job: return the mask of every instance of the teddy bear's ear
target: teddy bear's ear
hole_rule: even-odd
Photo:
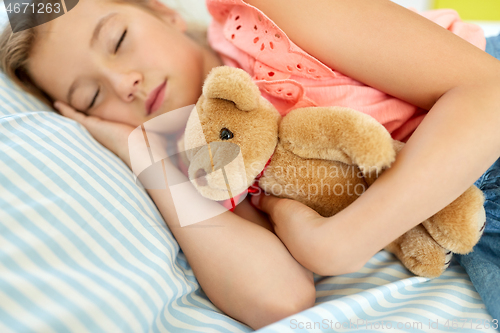
[[[255,109],[259,106],[260,91],[253,81],[248,73],[241,69],[225,66],[220,66],[212,69],[205,81],[203,88],[203,95],[207,98],[215,98],[233,101],[238,109],[244,111],[251,111]]]

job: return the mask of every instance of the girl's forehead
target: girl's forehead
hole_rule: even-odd
[[[37,55],[41,53],[54,53],[63,52],[67,47],[72,45],[76,42],[80,43],[85,42],[85,39],[90,39],[101,18],[114,11],[118,12],[121,8],[114,8],[112,4],[108,1],[96,0],[86,0],[80,2],[70,11],[54,20],[41,25],[37,27],[37,36],[31,52],[31,56]],[[89,41],[85,43],[89,46]]]
[[[121,14],[125,11],[133,9],[107,0],[86,0],[80,2],[70,11],[64,15],[37,28],[37,39],[33,46],[28,63],[29,70],[34,81],[51,95],[64,101],[66,96],[61,94],[70,85],[72,80],[85,66],[89,65],[89,57],[91,53],[91,48],[90,44],[93,37],[97,32],[95,28],[113,13]]]
[[[96,19],[100,16],[112,11],[120,11],[124,7],[108,0],[84,0],[86,1],[81,1],[71,10],[65,14],[53,20],[41,25],[36,28],[39,36],[42,37],[53,34],[55,32],[60,33],[60,29],[66,30],[69,32],[75,32],[85,27],[89,27],[96,24]]]

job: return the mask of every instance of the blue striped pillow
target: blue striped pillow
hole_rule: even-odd
[[[75,122],[51,112],[15,112],[2,110],[12,115],[0,116],[0,332],[47,331],[135,332],[142,331],[202,331],[207,327],[213,327],[214,331],[251,331],[248,327],[224,315],[208,301],[178,245],[153,202],[142,187],[136,185],[132,172],[121,160],[94,140],[82,126]]]
[[[7,78],[7,77],[4,73],[0,71],[0,117],[3,116],[29,111],[44,110],[52,110],[47,105],[31,95],[25,92],[16,84]]]

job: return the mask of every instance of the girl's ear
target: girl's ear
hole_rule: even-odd
[[[157,12],[166,23],[170,24],[179,30],[183,32],[187,31],[187,24],[183,17],[175,10],[167,6],[159,0],[149,0],[149,5],[153,10]]]

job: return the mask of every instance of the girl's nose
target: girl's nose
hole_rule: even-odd
[[[122,75],[115,77],[115,83],[116,91],[120,98],[127,102],[130,102],[134,100],[140,92],[142,84],[143,78],[141,74],[137,72],[130,72],[130,73]]]

